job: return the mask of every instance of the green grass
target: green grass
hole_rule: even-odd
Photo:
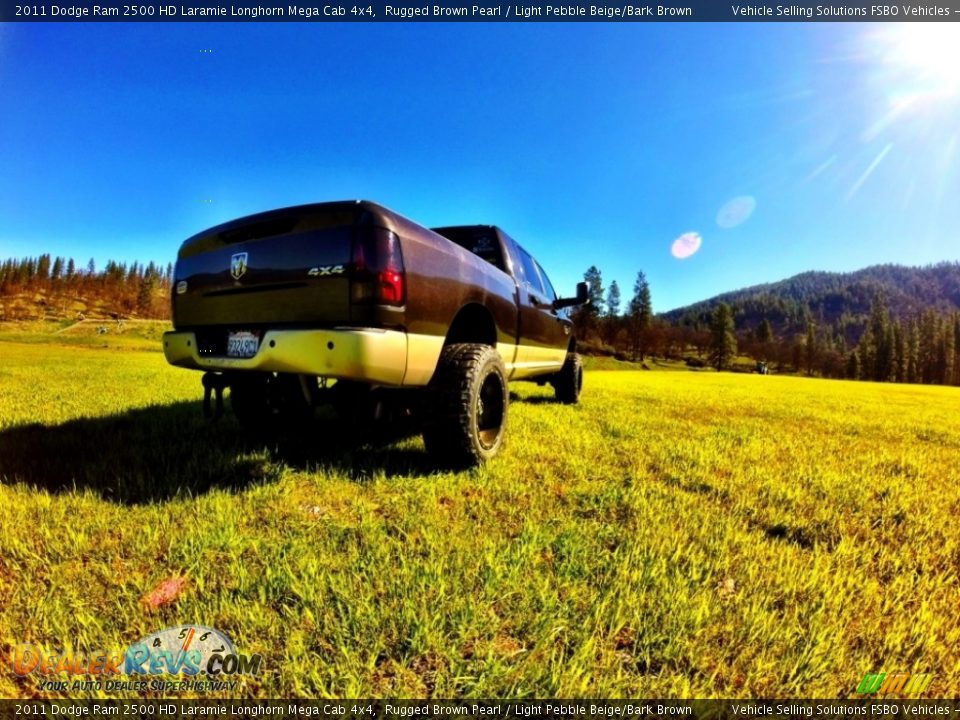
[[[0,522],[0,696],[35,696],[36,678],[14,678],[7,658],[12,647],[28,640],[51,648],[118,649],[161,627],[197,622],[224,630],[243,652],[264,654],[266,672],[241,684],[242,696],[700,697],[835,697],[851,694],[864,672],[903,670],[934,673],[930,697],[960,693],[957,625],[960,489],[960,393],[956,388],[900,386],[707,372],[588,371],[580,406],[556,405],[548,388],[516,384],[505,453],[483,470],[450,474],[433,470],[417,437],[363,445],[324,412],[304,436],[268,444],[245,441],[231,417],[211,426],[201,418],[199,374],[167,367],[160,353],[5,342],[0,344]],[[149,611],[140,599],[162,579],[182,575],[188,579],[186,593],[172,605]]]
[[[160,350],[161,335],[170,328],[169,322],[160,320],[125,320],[120,324],[111,320],[87,320],[80,322],[63,320],[58,322],[40,321],[10,322],[0,323],[0,343],[8,342],[125,350]]]

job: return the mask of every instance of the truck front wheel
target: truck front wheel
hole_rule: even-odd
[[[494,457],[501,448],[504,436],[509,399],[506,373],[502,360],[495,349],[487,345],[462,343],[450,345],[444,348],[429,388],[428,416],[425,420],[424,441],[429,453],[455,466],[462,467],[476,466]]]
[[[583,377],[582,361],[579,355],[571,352],[567,356],[563,366],[553,379],[552,383],[555,390],[555,396],[558,401],[565,404],[577,404],[582,389]]]

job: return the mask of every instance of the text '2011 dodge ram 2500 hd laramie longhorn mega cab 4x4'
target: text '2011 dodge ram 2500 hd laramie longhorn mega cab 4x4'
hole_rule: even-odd
[[[164,334],[164,352],[170,364],[204,371],[205,409],[210,412],[210,390],[217,390],[217,413],[222,407],[222,390],[229,386],[232,409],[243,425],[308,418],[316,404],[329,400],[345,412],[368,403],[370,393],[420,389],[427,451],[454,465],[474,465],[493,457],[502,445],[509,399],[507,381],[524,379],[553,384],[559,402],[576,403],[582,387],[582,369],[565,308],[586,302],[587,286],[579,283],[576,298],[559,299],[540,265],[503,231],[490,225],[427,229],[370,201],[348,201],[299,206],[262,213],[217,226],[185,240],[178,253],[172,301],[174,331]]]

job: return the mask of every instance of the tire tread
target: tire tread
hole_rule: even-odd
[[[424,439],[428,452],[456,466],[476,466],[495,455],[502,443],[503,429],[497,444],[490,450],[483,450],[475,440],[472,401],[473,389],[480,380],[479,375],[486,364],[491,353],[495,354],[507,398],[505,371],[496,350],[486,345],[467,343],[459,343],[446,346],[443,350],[430,386],[431,400],[424,430]],[[503,407],[505,417],[507,403]]]

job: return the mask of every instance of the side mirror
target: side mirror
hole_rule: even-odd
[[[567,307],[582,305],[589,303],[589,284],[586,282],[579,282],[577,286],[576,296],[572,298],[559,298],[553,301],[553,309],[559,309]]]
[[[577,284],[576,296],[577,304],[588,304],[590,300],[589,290],[590,292],[590,286],[588,282],[584,281]]]

